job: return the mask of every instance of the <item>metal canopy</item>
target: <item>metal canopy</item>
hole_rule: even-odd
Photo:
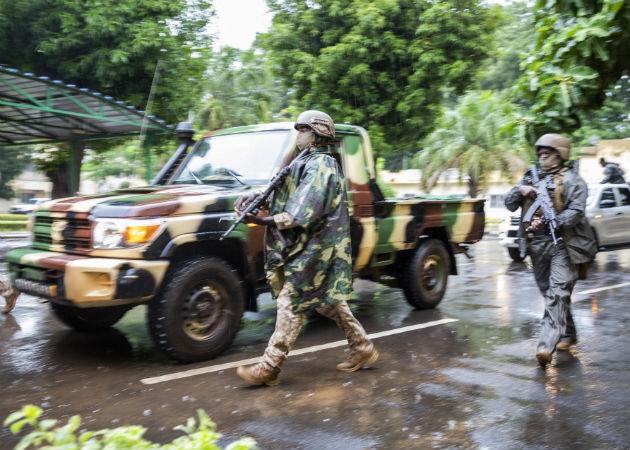
[[[144,112],[111,97],[56,80],[51,80],[47,77],[39,77],[0,65],[0,146],[19,145],[53,142],[90,140],[138,134],[143,130],[149,135],[159,134],[168,132],[173,127],[152,115],[144,116]]]

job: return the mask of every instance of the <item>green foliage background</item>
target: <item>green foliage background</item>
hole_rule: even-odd
[[[390,170],[400,168],[400,161],[425,149],[432,154],[438,141],[450,149],[469,139],[464,128],[473,122],[469,116],[462,124],[452,123],[453,116],[464,112],[466,100],[480,91],[494,92],[493,109],[510,110],[508,124],[494,129],[480,116],[478,126],[496,134],[491,139],[506,142],[506,152],[516,157],[523,154],[518,145],[532,144],[538,135],[551,131],[572,135],[575,147],[587,144],[590,137],[619,138],[628,136],[630,52],[630,5],[627,0],[540,0],[490,6],[477,0],[266,0],[274,17],[270,30],[260,35],[251,50],[245,51],[227,47],[213,52],[207,26],[213,15],[212,0],[103,0],[99,2],[67,0],[0,0],[0,64],[60,79],[114,96],[141,108],[145,106],[158,60],[161,68],[152,113],[172,123],[187,119],[193,111],[197,128],[203,131],[251,123],[293,119],[300,111],[314,107],[329,112],[336,121],[357,124],[369,129],[375,153]],[[89,144],[93,151],[113,150],[93,159],[84,166],[101,179],[110,173],[143,175],[145,163],[139,144],[131,139]],[[469,170],[458,164],[480,157],[484,143],[461,147],[461,158],[442,159],[444,166],[418,158],[428,177],[451,167]],[[53,179],[68,163],[68,147],[60,146],[56,154],[38,164]],[[2,167],[18,168],[23,154],[13,150],[0,156]],[[5,184],[14,174],[5,168],[0,179],[0,197],[10,195]],[[174,143],[158,141],[156,153],[173,151]],[[481,182],[490,166],[482,165],[476,178]]]
[[[294,0],[269,0],[268,5],[275,15],[270,31],[260,37],[259,44],[266,50],[276,76],[281,79],[285,88],[291,92],[291,105],[297,110],[314,108],[326,111],[339,122],[360,124],[368,129],[379,153],[396,152],[412,147],[431,130],[439,114],[442,88],[449,86],[462,93],[473,79],[477,62],[487,56],[490,32],[493,27],[493,16],[475,0],[436,2],[412,0],[326,0],[316,1]]]

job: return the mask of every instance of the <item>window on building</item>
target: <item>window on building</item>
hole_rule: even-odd
[[[502,208],[504,207],[504,203],[506,196],[505,194],[494,194],[490,196],[490,207],[493,208]]]

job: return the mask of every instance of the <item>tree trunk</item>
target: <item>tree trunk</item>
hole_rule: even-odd
[[[76,182],[75,192],[71,192],[71,174],[72,164],[70,160],[61,164],[56,172],[47,174],[53,184],[51,196],[54,199],[74,196],[79,189],[80,183],[80,170],[85,147],[85,141],[79,141],[74,145],[70,144],[70,151],[71,159],[73,152],[76,163],[74,170],[74,175]]]
[[[468,195],[472,198],[476,198],[478,194],[479,190],[479,184],[473,180],[473,178],[469,176],[468,181]]]

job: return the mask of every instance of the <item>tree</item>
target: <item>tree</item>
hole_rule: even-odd
[[[479,61],[486,56],[489,34],[494,26],[493,17],[477,0],[455,0],[447,2],[408,0],[268,0],[269,7],[275,14],[270,31],[260,36],[259,42],[268,53],[275,73],[292,93],[292,106],[297,110],[316,108],[328,112],[338,122],[356,123],[369,128],[377,153],[393,152],[415,147],[417,142],[431,130],[439,113],[442,87],[451,86],[461,93],[471,83]]]
[[[204,32],[212,13],[210,0],[104,0],[97,2],[69,0],[32,0],[28,1],[0,0],[0,63],[12,66],[22,71],[44,75],[109,95],[144,109],[158,61],[161,67],[160,78],[151,112],[169,122],[179,121],[199,99],[205,66],[205,55],[211,45],[211,36]],[[58,189],[69,177],[69,159],[61,155],[53,160],[58,164],[56,172],[52,166],[46,171],[52,179],[56,194],[63,195],[63,189]],[[82,149],[75,148],[75,155],[82,157]],[[97,148],[109,145],[96,143],[90,146]]]
[[[580,113],[580,121],[583,126],[574,132],[572,136],[572,140],[576,149],[584,146],[593,145],[590,141],[594,138],[605,139],[614,139],[627,138],[630,134],[629,112],[630,98],[630,77],[624,74],[613,87],[606,91],[606,99],[601,107],[594,111],[588,114]]]
[[[484,186],[490,173],[497,170],[504,176],[510,177],[514,172],[521,172],[533,156],[521,128],[511,128],[518,108],[489,91],[473,91],[463,96],[454,110],[447,111],[441,120],[437,129],[426,138],[424,147],[418,156],[417,165],[423,172],[421,184],[423,188],[430,189],[435,185],[440,175],[448,169],[455,168],[459,170],[460,181],[465,177],[468,184],[469,196],[475,198]]]
[[[551,131],[567,133],[580,127],[580,113],[587,113],[600,107],[604,103],[606,89],[618,81],[622,74],[630,74],[630,8],[626,0],[537,0],[534,7],[535,19],[536,46],[522,65],[526,72],[519,80],[517,93],[533,103],[531,110],[536,135]]]
[[[254,50],[243,51],[230,47],[224,47],[217,53],[212,55],[209,61],[208,76],[204,88],[207,97],[202,104],[197,115],[199,124],[202,129],[213,130],[234,126],[271,121],[278,113],[284,105],[285,97],[281,91],[279,84],[272,74],[266,59],[263,55]]]
[[[10,147],[12,148],[3,149],[0,153],[0,198],[9,199],[14,198],[15,194],[9,183],[16,177],[26,168],[30,161],[29,153],[31,149],[28,147]]]
[[[522,60],[521,56],[533,48],[535,44],[535,38],[532,32],[534,28],[534,17],[531,5],[523,2],[516,2],[499,8],[499,18],[498,27],[493,35],[495,50],[483,64],[479,75],[479,89],[484,90],[503,91],[507,92],[512,90],[516,82],[523,72],[520,67]]]

